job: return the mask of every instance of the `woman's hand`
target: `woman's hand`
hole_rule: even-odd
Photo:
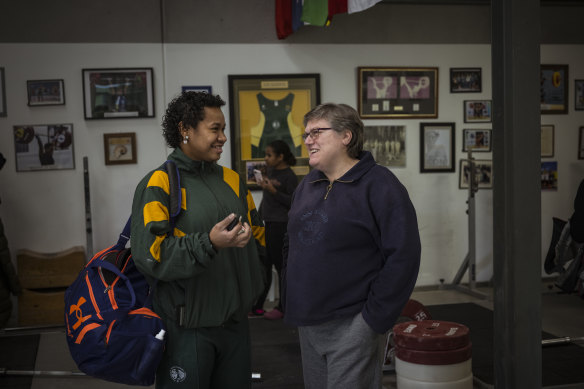
[[[263,189],[273,194],[277,193],[277,190],[275,186],[278,185],[279,187],[280,183],[276,180],[272,180],[265,178],[260,182],[257,184]]]
[[[248,223],[244,223],[238,222],[232,230],[227,230],[228,225],[236,218],[236,215],[232,213],[213,227],[209,233],[209,238],[213,247],[217,250],[228,247],[245,247],[251,238],[251,228]]]

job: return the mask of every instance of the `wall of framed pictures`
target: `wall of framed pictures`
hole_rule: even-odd
[[[492,139],[498,135],[492,124],[491,87],[490,46],[485,44],[358,45],[354,44],[317,45],[285,44],[254,45],[232,44],[210,45],[199,44],[169,45],[163,59],[159,44],[31,44],[20,47],[0,43],[1,94],[0,110],[0,151],[8,161],[0,172],[0,180],[12,183],[0,189],[0,211],[14,251],[23,248],[54,252],[85,242],[84,224],[83,157],[88,156],[93,210],[94,246],[103,246],[115,239],[130,211],[133,191],[140,178],[163,161],[169,152],[162,139],[160,125],[166,104],[184,88],[210,90],[228,101],[223,110],[229,129],[231,126],[228,75],[318,74],[320,79],[320,100],[346,103],[359,108],[358,68],[382,67],[381,82],[395,68],[418,69],[436,68],[436,117],[364,117],[366,143],[375,149],[380,163],[391,169],[407,188],[417,209],[424,249],[418,285],[435,285],[439,278],[450,279],[464,258],[467,248],[466,192],[459,168],[470,147],[476,160],[492,161]],[[584,177],[584,106],[578,97],[576,80],[584,80],[584,59],[577,55],[583,48],[578,45],[557,46],[542,45],[542,63],[568,65],[567,114],[542,114],[542,125],[553,126],[552,140],[547,129],[542,161],[557,162],[557,189],[542,191],[542,222],[556,215],[568,216],[579,177]],[[88,120],[85,115],[82,69],[151,69],[153,110],[142,117],[118,117]],[[18,170],[13,126],[44,126],[71,124],[73,139],[70,157],[74,168]],[[477,193],[477,233],[482,237],[477,244],[477,281],[490,280],[492,273],[492,185],[496,185],[496,176]],[[447,129],[441,128],[445,136],[452,130],[454,143],[446,167],[421,172],[422,123],[453,123]],[[56,83],[56,92],[29,99],[28,81],[41,81],[41,87]],[[219,163],[233,168],[232,149],[238,142],[229,138]],[[39,223],[38,214],[46,215],[39,230],[25,238],[12,232],[28,229],[32,223]],[[411,88],[424,84],[420,74],[408,74]],[[542,241],[546,242],[552,227],[542,223]],[[54,233],[50,220],[62,220],[64,226]],[[259,205],[262,193],[254,189],[251,194]],[[43,62],[26,61],[35,56],[46,58]],[[470,101],[478,111],[465,111]],[[258,62],[256,58],[272,58],[269,63]],[[451,74],[456,76],[457,82],[451,84]],[[409,99],[426,98],[424,93]],[[108,109],[114,117],[115,104]],[[124,145],[129,154],[120,154]],[[384,109],[382,98],[377,108]],[[37,132],[41,135],[47,132],[41,128]]]

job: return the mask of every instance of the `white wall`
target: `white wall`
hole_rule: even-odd
[[[189,44],[0,44],[0,66],[5,68],[8,117],[0,118],[0,151],[8,161],[0,173],[0,211],[13,257],[18,249],[25,248],[42,252],[54,252],[85,243],[85,227],[82,156],[89,157],[94,249],[100,249],[114,242],[130,212],[134,187],[143,175],[160,164],[168,152],[162,140],[160,124],[166,103],[185,85],[213,85],[213,93],[229,98],[227,74],[317,73],[321,75],[321,100],[357,105],[357,66],[439,66],[439,118],[424,121],[456,122],[456,173],[419,173],[419,120],[365,120],[366,125],[406,125],[406,167],[391,169],[407,188],[417,210],[423,249],[418,286],[438,284],[440,279],[451,282],[468,251],[468,226],[466,212],[467,191],[458,189],[459,159],[464,158],[461,145],[463,128],[491,128],[491,123],[463,124],[463,99],[491,99],[490,45],[423,45]],[[570,215],[577,185],[584,176],[584,161],[577,161],[578,126],[584,125],[584,111],[574,111],[573,80],[584,78],[584,62],[582,46],[544,46],[542,50],[542,63],[570,64],[570,113],[566,115],[545,115],[541,123],[555,125],[555,159],[559,165],[559,191],[542,193],[542,257],[546,253],[551,233],[551,216],[566,218]],[[116,68],[121,67],[150,67],[154,68],[155,118],[144,119],[84,120],[81,72],[82,68]],[[76,170],[69,170],[16,173],[12,125],[73,123]],[[492,274],[492,190],[482,190],[477,193],[477,280],[488,281]],[[137,132],[138,163],[134,165],[105,166],[102,134],[112,132]],[[66,97],[66,106],[27,107],[26,80],[64,78]],[[471,94],[450,94],[449,89],[449,71],[450,67],[482,67],[483,92]],[[229,146],[219,163],[231,166]],[[491,153],[480,153],[476,158],[491,159]],[[224,111],[229,126],[229,105]],[[258,204],[262,194],[254,191]],[[534,129],[534,136],[539,136],[539,129]]]

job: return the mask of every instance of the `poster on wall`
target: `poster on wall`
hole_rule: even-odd
[[[406,141],[405,126],[364,126],[364,150],[369,150],[378,164],[388,167],[406,167]]]
[[[540,76],[540,108],[541,114],[568,114],[568,65],[541,65]]]
[[[541,162],[541,190],[557,190],[558,186],[558,172],[557,161],[547,161],[545,162]]]
[[[13,130],[16,162],[16,171],[20,172],[44,170],[50,170],[75,169],[74,161],[73,140],[72,132],[73,128],[73,124],[48,124],[46,125],[17,125],[13,126]]]
[[[231,131],[230,139],[233,143],[232,150],[232,161],[234,169],[243,177],[245,177],[250,189],[259,189],[253,172],[264,160],[266,146],[273,140],[280,139],[287,143],[298,164],[292,168],[299,179],[309,173],[308,153],[302,137],[304,133],[303,116],[320,103],[320,74],[275,74],[273,75],[228,75]]]

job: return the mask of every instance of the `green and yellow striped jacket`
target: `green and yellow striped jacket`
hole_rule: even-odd
[[[191,160],[180,149],[176,149],[169,157],[179,168],[182,198],[181,212],[170,235],[169,210],[169,181],[164,165],[146,175],[137,186],[132,207],[131,248],[134,261],[142,273],[158,280],[154,297],[154,309],[165,320],[176,320],[178,306],[184,306],[184,326],[190,328],[218,326],[230,320],[240,321],[245,318],[255,300],[263,290],[265,278],[259,255],[264,255],[265,249],[264,228],[250,193],[237,173],[218,164]],[[209,232],[216,223],[227,217],[231,213],[239,214],[252,226],[253,238],[244,248],[226,248],[215,251],[209,240]]]

